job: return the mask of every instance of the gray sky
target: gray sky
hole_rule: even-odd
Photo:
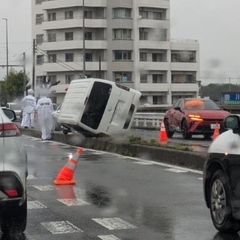
[[[204,85],[213,78],[212,82],[229,82],[229,76],[231,82],[240,82],[240,58],[238,58],[238,52],[240,49],[240,34],[239,30],[240,14],[239,15],[240,4],[239,0],[178,0],[170,0],[171,30],[171,38],[178,39],[194,39],[199,41],[200,45],[200,76]],[[9,48],[9,64],[23,64],[22,60],[22,53],[26,51],[27,61],[27,72],[31,78],[31,62],[32,54],[31,31],[31,0],[1,0],[0,17],[0,65],[6,64],[6,22],[2,18],[8,18]],[[6,75],[6,68],[0,68],[0,78]],[[21,70],[21,67],[16,70]]]

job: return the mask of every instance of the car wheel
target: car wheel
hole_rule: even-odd
[[[25,201],[21,206],[17,205],[7,204],[3,209],[2,217],[1,222],[1,228],[2,232],[6,234],[13,233],[22,233],[25,231],[27,223],[27,200],[25,200]]]
[[[188,131],[187,121],[184,119],[182,123],[181,129],[183,138],[186,139],[190,139],[192,136]]]
[[[235,220],[232,215],[231,206],[230,201],[231,201],[230,197],[230,193],[229,189],[230,189],[228,178],[225,175],[222,170],[217,170],[214,174],[210,184],[210,211],[212,220],[215,227],[218,231],[225,232],[238,232],[240,229],[240,221]]]
[[[164,119],[164,123],[166,131],[168,138],[171,138],[173,136],[174,132],[172,131],[170,131],[170,127],[169,124],[168,119]]]

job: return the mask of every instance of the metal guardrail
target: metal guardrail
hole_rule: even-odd
[[[152,129],[159,129],[160,127],[161,122],[164,116],[164,113],[160,113],[146,112],[147,113],[142,112],[140,113],[136,113],[135,116],[132,126],[132,128]]]

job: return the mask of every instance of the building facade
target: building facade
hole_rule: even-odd
[[[60,83],[52,88],[54,95],[54,100],[57,104],[62,102],[68,86],[71,80],[85,77],[92,77],[108,79],[132,88],[139,90],[142,94],[141,104],[148,104],[158,106],[169,106],[177,99],[181,97],[197,97],[199,92],[199,43],[194,40],[170,40],[170,0],[57,0],[32,0],[32,37],[35,42],[35,74],[34,85],[36,89],[40,86],[45,76],[53,83],[60,81]]]

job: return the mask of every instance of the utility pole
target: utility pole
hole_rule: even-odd
[[[1,18],[6,21],[6,60],[7,74],[7,79],[8,77],[8,66],[9,68],[8,64],[9,66],[8,61],[8,19],[6,18]]]
[[[82,0],[83,6],[83,17],[82,21],[83,19],[82,25],[83,23],[83,75],[85,75],[85,4],[84,0]]]
[[[25,97],[27,92],[26,89],[26,76],[25,78],[26,74],[26,55],[24,51],[23,56],[23,60],[24,64],[23,67],[24,65],[23,70],[23,96]]]
[[[33,39],[33,58],[32,73],[32,88],[34,91],[35,87],[35,54],[36,48],[35,39]]]

